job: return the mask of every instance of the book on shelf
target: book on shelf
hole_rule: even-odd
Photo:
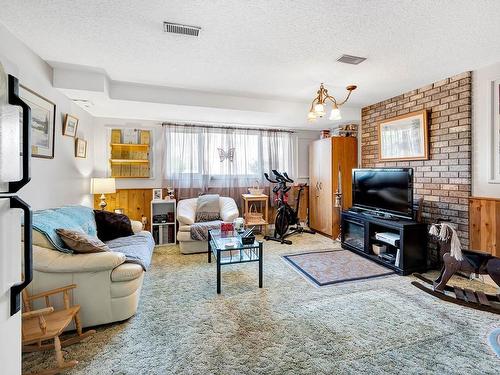
[[[121,176],[122,174],[121,165],[112,165],[111,168],[111,173],[112,177],[115,176]]]

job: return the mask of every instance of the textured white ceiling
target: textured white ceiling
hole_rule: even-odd
[[[440,0],[318,1],[264,0],[198,1],[174,0],[122,1],[112,0],[42,1],[0,0],[0,21],[45,60],[103,68],[112,80],[176,87],[222,93],[300,100],[310,99],[323,80],[335,96],[344,96],[344,86],[355,82],[360,88],[352,94],[351,106],[367,105],[447,76],[500,61],[500,1]],[[163,20],[200,26],[202,30],[198,38],[162,33]],[[364,56],[369,59],[356,67],[335,62],[342,53]]]

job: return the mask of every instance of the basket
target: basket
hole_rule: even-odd
[[[264,190],[265,189],[260,188],[253,187],[249,188],[248,189],[249,193],[252,195],[262,195]]]
[[[251,187],[248,188],[250,195],[262,195],[264,190],[263,188],[260,188],[260,184],[259,180],[255,180],[256,184]]]
[[[258,212],[255,204],[252,204],[249,209],[249,211],[250,212],[246,213],[246,221],[247,225],[250,224],[262,221],[263,219],[263,214]]]

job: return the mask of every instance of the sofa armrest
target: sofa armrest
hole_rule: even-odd
[[[34,269],[41,272],[66,273],[95,272],[108,270],[112,270],[116,267],[125,262],[125,255],[121,253],[111,251],[98,253],[82,254],[67,254],[58,251],[37,246],[33,246],[33,259]]]
[[[220,200],[220,211],[221,219],[224,221],[230,222],[234,221],[238,216],[239,218],[239,211],[237,206],[235,202],[232,198],[226,197],[221,197]]]
[[[177,219],[181,225],[190,225],[195,222],[196,214],[197,198],[192,198],[190,199],[185,199],[178,202],[177,209]]]
[[[143,231],[143,227],[142,222],[135,220],[131,220],[131,224],[132,230],[134,233],[135,234],[139,233],[139,232]]]

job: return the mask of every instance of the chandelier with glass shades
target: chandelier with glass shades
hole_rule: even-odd
[[[341,118],[340,108],[343,104],[347,102],[353,90],[354,90],[358,87],[355,85],[350,85],[345,88],[348,92],[347,97],[342,102],[338,102],[334,97],[328,94],[328,90],[325,88],[322,82],[318,91],[317,90],[317,95],[312,102],[308,115],[308,121],[311,122],[315,121],[318,117],[321,118],[326,115],[326,102],[329,101],[332,103],[332,109],[330,113],[329,120],[340,120]]]

